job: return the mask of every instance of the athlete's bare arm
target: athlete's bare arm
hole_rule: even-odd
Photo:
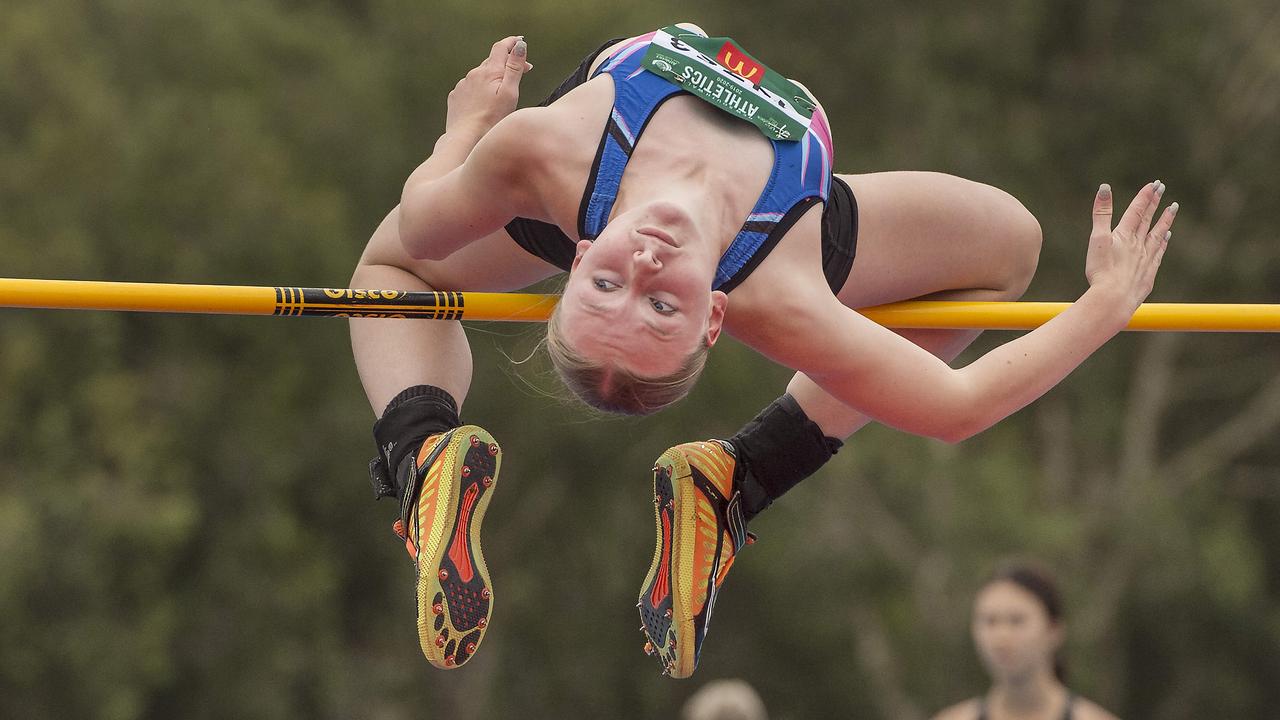
[[[516,216],[539,218],[544,214],[537,201],[535,178],[542,162],[539,140],[542,136],[540,117],[547,112],[539,107],[513,112],[498,123],[474,144],[464,162],[438,177],[413,177],[407,182],[402,196],[399,229],[400,239],[407,253],[415,259],[442,260],[472,242],[500,230]]]
[[[1151,289],[1176,209],[1171,207],[1151,226],[1161,195],[1154,183],[1146,186],[1136,197],[1117,227],[1111,230],[1111,197],[1100,193],[1095,203],[1095,222],[1085,269],[1091,288],[1065,312],[1038,329],[997,348],[962,369],[954,369],[911,342],[849,310],[823,289],[799,283],[770,315],[785,326],[770,328],[767,322],[745,340],[762,353],[805,374],[834,397],[874,419],[907,432],[957,442],[982,431],[1043,395],[1123,327]]]
[[[458,82],[449,96],[445,132],[438,140],[431,156],[415,169],[403,186],[398,225],[400,238],[410,256],[421,259],[442,259],[468,243],[498,230],[525,205],[518,174],[526,143],[518,142],[527,122],[520,112],[513,114],[518,98],[520,78],[529,67],[524,40],[514,36],[495,42],[487,58]]]

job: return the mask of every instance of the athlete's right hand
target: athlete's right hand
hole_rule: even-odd
[[[527,45],[521,36],[510,36],[494,44],[488,57],[459,81],[448,96],[448,109],[446,119],[446,133],[471,133],[478,139],[504,117],[515,110],[518,98],[520,78],[533,67],[527,61]]]
[[[1110,187],[1104,184],[1099,188],[1093,208],[1093,226],[1086,262],[1086,276],[1091,286],[1113,292],[1131,315],[1152,291],[1155,277],[1166,248],[1178,207],[1177,203],[1172,203],[1152,226],[1165,186],[1157,180],[1141,189],[1113,230],[1111,223],[1113,198]]]

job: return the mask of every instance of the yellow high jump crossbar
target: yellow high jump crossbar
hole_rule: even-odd
[[[283,316],[363,317],[535,322],[547,320],[558,299],[556,295],[466,292],[412,292],[388,290],[173,284],[0,278],[0,307]],[[1069,302],[996,302],[912,301],[861,309],[861,314],[882,325],[895,328],[1033,329],[1069,307]],[[1139,308],[1126,329],[1152,331],[1280,332],[1280,304],[1146,303]]]

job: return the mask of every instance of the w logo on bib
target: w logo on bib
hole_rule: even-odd
[[[723,66],[735,74],[758,85],[764,76],[764,67],[757,62],[743,50],[730,41],[726,41],[716,56],[716,60]]]

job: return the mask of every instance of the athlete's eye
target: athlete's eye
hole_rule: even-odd
[[[677,308],[669,304],[659,300],[651,298],[650,301],[653,308],[661,314],[667,315],[671,315],[676,312]]]
[[[601,278],[593,278],[592,283],[597,290],[608,291],[615,289],[621,286],[608,280]]]

